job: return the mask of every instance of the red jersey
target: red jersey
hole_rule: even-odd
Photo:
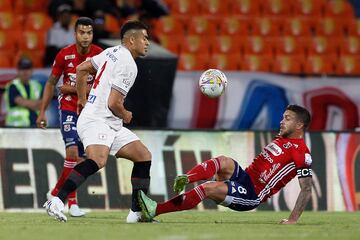
[[[64,85],[68,84],[72,86],[76,86],[76,68],[79,64],[103,51],[98,45],[91,44],[89,53],[82,55],[77,52],[76,47],[76,43],[68,46],[61,49],[57,55],[53,64],[52,71],[52,75],[60,77],[63,73],[63,83]],[[59,109],[64,110],[75,112],[77,111],[77,101],[78,99],[76,94],[60,94],[58,99],[59,103]],[[87,83],[91,86],[96,75],[89,75]]]
[[[291,139],[278,137],[269,144],[262,151],[254,160],[252,164],[245,169],[252,181],[256,193],[262,202],[266,201],[266,200],[282,188],[297,175],[300,177],[312,176],[312,173],[310,168],[312,161],[310,153],[303,139]]]

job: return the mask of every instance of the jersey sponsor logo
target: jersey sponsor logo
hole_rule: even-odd
[[[262,151],[261,154],[269,163],[273,163],[273,159],[271,158],[270,154],[265,151]]]
[[[87,102],[93,104],[95,102],[96,96],[97,95],[93,95],[91,93],[88,97],[88,98]]]
[[[65,55],[64,59],[67,60],[71,59],[75,59],[75,54],[70,54],[72,55]]]
[[[298,144],[293,144],[296,149],[298,148]]]
[[[259,181],[264,184],[265,183],[266,183],[268,179],[272,176],[281,165],[280,163],[276,163],[278,164],[273,164],[269,172],[267,171],[269,170],[266,170],[262,172],[261,173],[259,177]]]
[[[109,52],[107,52],[106,55],[108,58],[114,62],[116,62],[118,60],[115,55]]]
[[[305,154],[305,164],[309,166],[312,164],[312,158],[310,154],[306,153]]]
[[[297,174],[299,179],[300,178],[305,177],[312,176],[312,169],[308,168],[303,168],[301,169],[297,169]]]
[[[68,65],[69,68],[73,68],[74,66],[72,62],[71,61]]]
[[[269,144],[264,148],[273,154],[274,156],[278,156],[282,153],[282,149],[276,144],[272,142],[272,143]]]

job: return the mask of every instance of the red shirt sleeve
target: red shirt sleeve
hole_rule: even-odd
[[[293,158],[295,165],[297,169],[306,168],[311,168],[311,164],[312,162],[310,153],[307,147],[306,146],[302,146],[298,149],[294,149],[293,152]]]
[[[63,72],[65,63],[64,55],[62,50],[57,54],[52,67],[52,75],[57,76],[61,76]]]

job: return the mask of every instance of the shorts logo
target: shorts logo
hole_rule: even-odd
[[[64,130],[65,132],[69,132],[71,129],[71,125],[67,124],[65,125],[64,126]]]
[[[105,134],[100,133],[98,136],[99,139],[102,140],[106,140],[107,139],[107,135]]]

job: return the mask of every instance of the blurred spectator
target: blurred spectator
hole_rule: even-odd
[[[36,127],[37,112],[39,109],[41,101],[42,87],[40,83],[35,80],[30,79],[33,73],[31,60],[27,58],[21,58],[17,65],[17,77],[8,84],[5,89],[6,117],[5,122],[5,126],[20,127]]]
[[[74,0],[51,0],[49,3],[48,8],[48,12],[51,17],[52,17],[54,22],[58,20],[57,17],[57,13],[59,6],[64,5],[66,5],[73,6]],[[80,2],[83,1],[87,1],[85,0],[80,0]],[[77,2],[78,0],[74,1]]]
[[[112,33],[106,30],[105,23],[105,14],[103,11],[99,10],[95,12],[94,17],[94,24],[93,28],[94,32],[93,37],[93,43],[103,48],[104,48],[108,47],[104,45],[98,40],[102,39],[113,38],[118,38],[120,37],[119,33]]]
[[[60,5],[57,10],[57,20],[49,31],[48,34],[47,44],[45,56],[45,65],[48,66],[52,64],[54,59],[56,55],[60,49],[75,42],[74,31],[71,25],[71,21],[72,17],[71,12],[72,8],[68,5]]]

